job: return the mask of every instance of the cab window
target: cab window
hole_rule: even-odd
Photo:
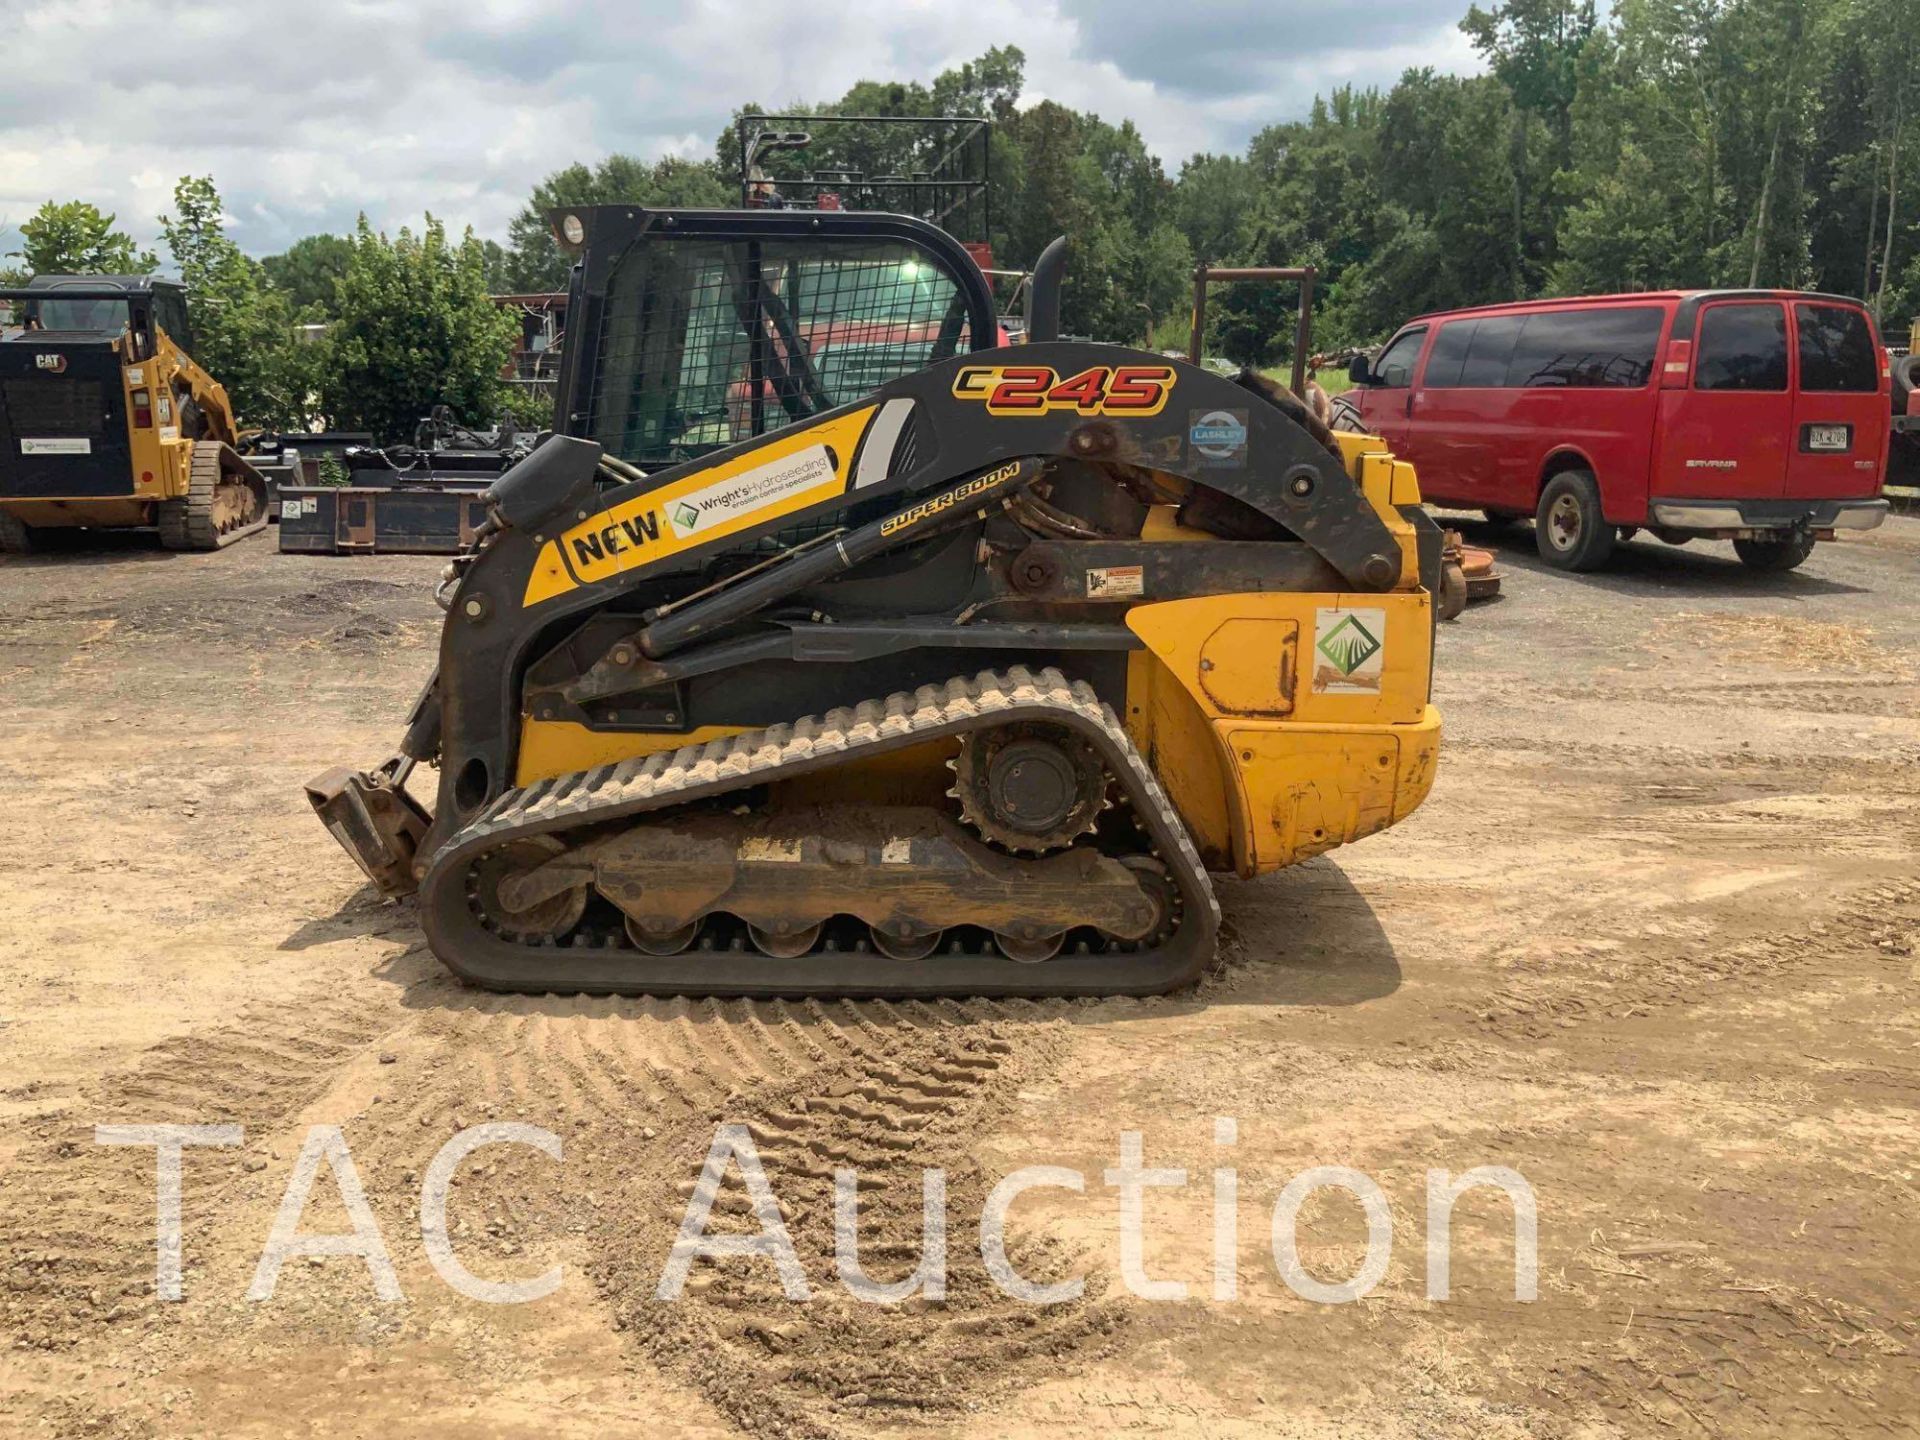
[[[1694,383],[1695,390],[1783,392],[1788,388],[1788,363],[1784,308],[1776,303],[1714,305],[1705,310],[1701,320]]]
[[[191,354],[193,347],[193,338],[190,332],[186,305],[183,296],[168,290],[156,289],[153,298],[154,320],[181,351]]]
[[[1377,385],[1387,388],[1407,388],[1411,383],[1413,370],[1426,334],[1425,326],[1405,332],[1390,343],[1372,369]]]
[[[40,328],[49,331],[116,334],[128,325],[128,303],[122,299],[56,299],[36,300],[32,302]]]

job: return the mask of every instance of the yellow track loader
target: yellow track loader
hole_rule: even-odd
[[[30,552],[38,535],[50,529],[154,526],[169,549],[217,549],[262,529],[268,521],[265,481],[236,450],[238,435],[226,391],[192,359],[185,289],[175,283],[145,276],[36,276],[25,288],[0,291],[25,326],[0,341],[0,550]]]
[[[980,269],[945,232],[903,217],[811,212],[656,212],[610,205],[556,215],[556,231],[577,256],[554,433],[492,487],[483,533],[449,571],[439,663],[394,758],[371,771],[331,770],[307,787],[320,818],[384,893],[413,893],[433,951],[475,984],[510,990],[738,995],[1143,994],[1190,982],[1214,953],[1219,913],[1209,871],[1254,877],[1386,828],[1418,806],[1434,778],[1441,727],[1429,697],[1441,535],[1421,509],[1413,473],[1371,437],[1330,435],[1293,399],[1141,350],[1058,340],[1059,248],[1035,270],[1026,344],[1003,346]],[[439,767],[432,814],[405,788],[416,763]]]

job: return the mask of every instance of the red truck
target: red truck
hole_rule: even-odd
[[[1380,352],[1354,361],[1352,402],[1365,425],[1415,465],[1424,498],[1441,506],[1480,509],[1491,518],[1533,516],[1538,551],[1548,563],[1571,571],[1603,566],[1618,539],[1642,528],[1673,544],[1697,538],[1730,539],[1744,564],[1767,572],[1793,569],[1836,530],[1878,527],[1889,509],[1880,493],[1891,430],[1888,359],[1865,308],[1845,297],[1786,291],[1676,291],[1531,301],[1432,314],[1408,322]]]

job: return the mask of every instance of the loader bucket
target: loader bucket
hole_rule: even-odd
[[[355,771],[337,765],[305,785],[306,795],[319,818],[385,897],[396,898],[416,890],[415,858],[432,818],[394,779],[388,768],[372,772]]]

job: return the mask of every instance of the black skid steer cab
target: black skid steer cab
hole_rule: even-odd
[[[151,277],[40,275],[23,288],[0,290],[21,325],[0,339],[0,551],[28,553],[49,530],[155,527],[167,549],[217,549],[263,529],[268,520],[266,480],[239,452],[235,416],[224,388],[194,361],[186,291],[177,283]]]
[[[946,232],[900,216],[805,211],[669,212],[598,206],[556,214],[554,230],[576,259],[553,433],[491,487],[482,531],[448,571],[441,656],[394,757],[373,771],[331,770],[307,787],[317,814],[384,894],[414,893],[431,947],[454,971],[483,987],[542,991],[770,995],[1100,994],[1161,992],[1192,980],[1213,954],[1219,914],[1209,872],[1255,876],[1388,827],[1420,804],[1433,781],[1441,728],[1429,698],[1439,533],[1423,515],[1413,474],[1373,437],[1328,433],[1288,394],[1138,350],[1057,340],[1063,243],[1050,248],[1029,287],[1027,343],[1005,347],[980,268]],[[439,769],[432,814],[405,787],[421,762]]]

